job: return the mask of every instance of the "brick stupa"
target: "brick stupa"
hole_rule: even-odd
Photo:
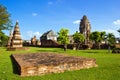
[[[26,49],[24,48],[23,47],[22,40],[19,27],[18,20],[15,25],[15,27],[12,35],[12,32],[10,32],[10,36],[8,42],[7,50],[17,50]]]

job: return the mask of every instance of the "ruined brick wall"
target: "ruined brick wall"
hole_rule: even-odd
[[[51,40],[41,40],[41,46],[44,47],[56,47],[60,45],[55,41]]]
[[[85,68],[89,68],[98,66],[96,64],[96,60],[94,59],[88,58],[76,57],[64,55],[47,53],[38,53],[36,54],[16,54],[12,55],[14,59],[17,63],[18,68],[20,73],[18,73],[22,76],[27,76],[42,75],[52,73],[60,73],[66,71],[79,70]]]

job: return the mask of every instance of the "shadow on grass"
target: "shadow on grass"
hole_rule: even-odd
[[[39,52],[59,52],[56,50],[36,50]]]
[[[13,71],[14,74],[16,74],[20,75],[20,73],[17,66],[18,66],[18,65],[13,56],[11,55],[10,57],[11,59]]]
[[[58,49],[54,50],[37,50],[37,52],[64,52],[64,50],[63,49],[57,50]]]
[[[101,52],[93,51],[84,51],[84,53],[99,53]]]

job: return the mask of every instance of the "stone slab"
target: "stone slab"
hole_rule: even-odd
[[[89,58],[77,57],[73,56],[63,55],[56,53],[31,53],[27,54],[12,54],[13,61],[14,60],[18,63],[16,64],[19,71],[19,74],[22,76],[27,76],[42,75],[52,73],[60,73],[66,71],[78,70],[86,68],[97,67],[96,60],[96,59]]]

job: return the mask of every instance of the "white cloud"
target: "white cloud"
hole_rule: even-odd
[[[30,31],[29,32],[28,30],[27,35],[30,39],[34,36],[36,36],[37,39],[39,39],[41,35],[41,33],[37,31],[36,32]]]
[[[32,31],[28,31],[27,34],[27,36],[31,38],[33,36],[33,32]]]
[[[48,1],[48,5],[52,5],[54,3],[50,1],[49,3]]]
[[[40,32],[34,32],[33,34],[40,37],[41,36]]]
[[[120,26],[120,20],[117,20],[113,22],[114,25],[119,26]]]
[[[75,20],[77,21],[73,21],[73,24],[79,24],[80,22],[80,20]]]
[[[119,32],[118,34],[117,30],[109,29],[105,29],[107,30],[101,30],[104,31],[107,33],[112,33],[117,37],[119,37]]]
[[[35,13],[32,13],[32,16],[37,16],[39,14]]]

